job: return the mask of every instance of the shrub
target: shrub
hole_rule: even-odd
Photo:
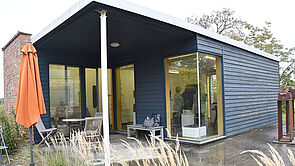
[[[53,137],[51,137],[51,141],[53,145],[53,149],[49,148],[41,149],[35,148],[34,151],[34,155],[36,162],[38,165],[45,166],[84,166],[93,165],[93,164],[87,161],[91,160],[94,159],[94,158],[91,146],[91,142],[87,142],[82,134],[78,133],[73,135],[73,138],[68,141],[66,139],[62,133],[61,132],[57,132],[57,134]],[[28,156],[26,160],[28,160],[30,155],[29,156],[30,152],[31,151],[27,150],[27,155],[25,156]]]
[[[38,153],[35,155],[36,163],[38,162],[39,165],[54,166],[68,165],[71,166],[90,166],[98,164],[97,155],[101,155],[104,156],[105,152],[104,140],[86,140],[83,134],[79,132],[74,133],[69,141],[67,141],[62,133],[58,132],[55,137],[51,137],[51,141],[53,145],[53,149],[49,148],[41,150],[35,149],[34,151]],[[131,156],[128,162],[127,159],[122,156],[121,151],[116,151],[110,144],[111,156],[111,165],[118,165],[127,166],[131,165],[144,166],[165,166],[169,165],[174,166],[188,166],[188,162],[186,157],[184,153],[180,150],[180,145],[178,139],[176,139],[175,147],[173,147],[166,142],[161,139],[152,135],[152,137],[157,140],[155,144],[151,143],[147,138],[147,143],[142,143],[140,140],[133,138],[136,143],[134,146],[123,140],[122,141],[123,146],[127,149]],[[29,151],[26,152],[29,154]]]
[[[121,140],[123,145],[127,148],[134,160],[130,162],[126,162],[126,161],[119,151],[117,151],[113,150],[113,154],[111,155],[115,158],[115,163],[118,163],[123,166],[135,165],[140,166],[168,166],[166,165],[173,166],[189,166],[188,161],[185,154],[180,150],[180,144],[177,136],[175,144],[173,147],[166,142],[159,138],[151,134],[151,137],[155,139],[157,143],[155,144],[149,141],[149,139],[146,139],[147,143],[146,145],[144,144],[139,140],[135,138],[130,138],[137,142],[137,145],[133,146],[132,146],[127,142],[123,140]],[[167,134],[171,139],[171,136],[169,130],[167,130]]]
[[[4,108],[0,108],[0,126],[2,126],[3,130],[3,137],[5,141],[5,143],[8,148],[8,153],[13,153],[16,149],[28,141],[25,140],[28,138],[27,135],[27,129],[22,126],[18,125],[16,122],[16,117],[14,111],[8,112],[5,111]]]

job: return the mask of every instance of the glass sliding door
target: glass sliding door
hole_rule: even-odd
[[[134,93],[135,89],[134,82],[134,65],[125,65],[127,66],[123,66],[116,69],[117,91],[117,101],[118,121],[118,130],[123,131],[127,130],[127,125],[135,123],[135,111],[134,107],[135,101]]]
[[[113,99],[112,82],[112,69],[108,69],[107,71],[108,85],[108,101],[109,117],[109,124],[111,129],[114,130],[114,126],[113,125],[114,121],[113,116]],[[99,112],[102,112],[102,91],[101,80],[102,82],[101,75],[101,68],[98,68],[98,77],[99,87],[98,91],[99,89],[98,95],[99,93]]]
[[[99,67],[98,69],[92,68],[86,68],[85,70],[85,74],[86,102],[86,116],[90,117],[97,116],[102,116],[102,101],[101,74],[101,70]],[[109,120],[110,128],[114,129],[113,126],[113,102],[112,81],[112,70],[108,68],[108,92],[109,116]]]
[[[95,116],[95,115],[98,110],[98,101],[97,90],[98,92],[97,85],[97,69],[93,68],[86,68],[85,71],[85,80],[86,98],[86,117],[91,117]]]
[[[201,53],[197,54],[194,53],[185,55],[167,58],[165,59],[166,75],[166,94],[167,126],[173,136],[178,136],[184,139],[200,140],[223,134],[222,110],[221,71],[220,57]]]
[[[81,118],[81,99],[80,76],[80,71],[79,67],[70,67],[63,65],[59,65],[49,64],[49,77],[50,99],[50,117],[52,126],[61,129],[59,130],[65,134],[68,133],[67,128],[68,130],[66,123],[62,122],[62,119],[69,118]]]
[[[80,73],[80,68],[78,67],[66,67],[67,74],[66,77],[66,98],[67,104],[66,102],[68,113],[67,118],[81,118],[81,96]]]

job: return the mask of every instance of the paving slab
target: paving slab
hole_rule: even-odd
[[[239,154],[246,150],[258,150],[264,152],[267,156],[271,156],[268,150],[270,149],[267,143],[268,143],[275,148],[284,160],[286,165],[291,165],[291,164],[287,156],[287,148],[291,149],[295,154],[295,145],[289,144],[281,144],[273,143],[274,140],[277,140],[277,125],[272,125],[264,128],[256,129],[239,135],[233,136],[228,138],[204,145],[181,144],[182,149],[187,156],[190,165],[207,166],[253,166],[257,165],[253,158],[251,157],[249,153],[243,154]]]

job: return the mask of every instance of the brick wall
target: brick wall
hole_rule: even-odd
[[[30,41],[31,34],[23,33],[24,32],[19,32],[2,48],[3,54],[3,61],[4,73],[3,71],[4,79],[4,105],[7,110],[15,109],[16,100],[17,96],[17,92],[19,77],[19,73],[21,57],[21,50],[25,44],[26,43]]]

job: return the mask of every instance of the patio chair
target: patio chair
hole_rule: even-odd
[[[2,162],[2,156],[1,158],[2,154],[2,150],[5,150],[7,158],[7,159],[10,166],[10,160],[7,150],[8,147],[5,145],[5,141],[4,140],[2,132],[3,133],[2,127],[0,125],[0,134],[1,138],[0,136],[1,143],[0,148],[0,162]]]
[[[43,123],[42,119],[41,119],[37,122],[36,127],[36,128],[42,139],[42,140],[38,145],[42,144],[44,141],[45,143],[48,147],[50,147],[49,142],[48,144],[47,139],[57,131],[57,128],[50,128],[46,129]],[[44,136],[45,134],[45,138]]]
[[[98,140],[101,135],[102,124],[103,118],[101,117],[86,117],[85,120],[85,122],[84,135],[86,139],[92,139],[97,138]]]

